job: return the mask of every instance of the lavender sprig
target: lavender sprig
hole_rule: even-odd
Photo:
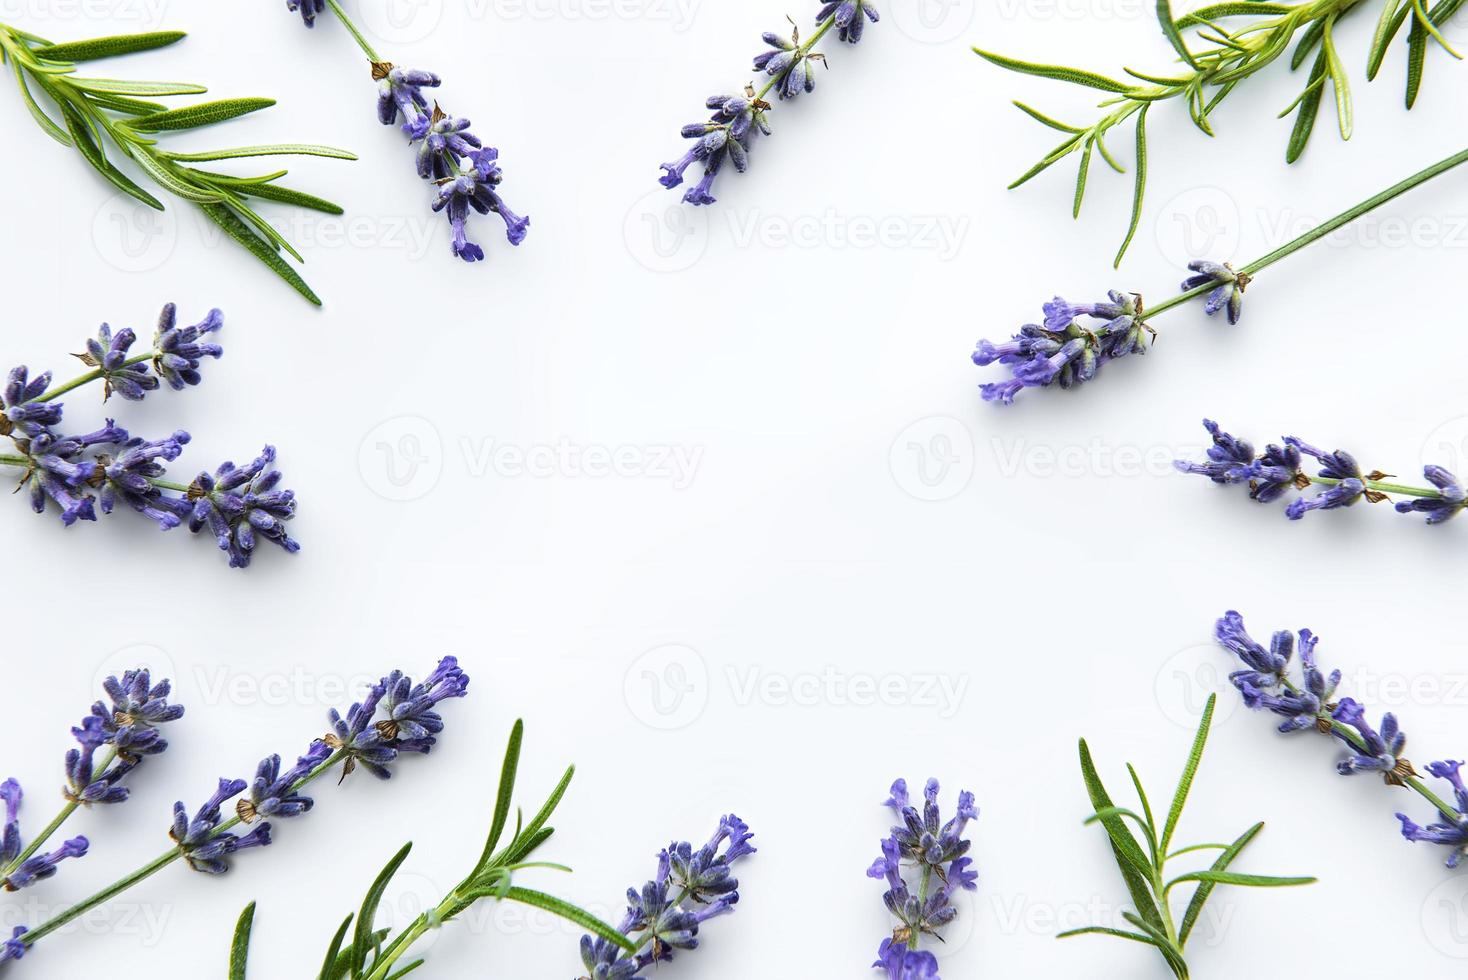
[[[172,685],[165,679],[154,685],[147,669],[125,671],[121,679],[110,675],[103,685],[108,700],[95,702],[88,716],[71,732],[80,747],[69,750],[65,758],[66,784],[61,793],[66,802],[47,826],[23,847],[18,817],[24,795],[20,785],[13,777],[0,784],[0,802],[4,805],[5,823],[0,838],[0,885],[7,891],[17,891],[53,876],[61,860],[84,857],[90,845],[86,836],[74,837],[47,855],[38,852],[80,807],[120,804],[128,799],[131,791],[121,783],[150,756],[162,754],[169,745],[161,734],[160,727],[183,716],[185,707],[168,701]]]
[[[960,792],[955,816],[943,823],[937,801],[940,787],[936,779],[927,780],[921,810],[911,801],[906,782],[900,778],[893,783],[886,804],[900,821],[881,844],[881,855],[867,871],[867,876],[887,883],[883,901],[898,923],[891,936],[881,942],[873,968],[884,970],[889,980],[939,980],[937,957],[918,946],[925,935],[941,940],[941,930],[957,918],[958,910],[951,901],[960,890],[976,891],[978,875],[972,868],[973,859],[967,856],[972,842],[964,837],[967,824],[980,815],[972,792]],[[907,871],[916,877],[910,884]]]
[[[1216,422],[1205,419],[1203,423],[1213,440],[1206,464],[1182,460],[1174,461],[1180,472],[1205,476],[1217,484],[1247,486],[1251,498],[1264,504],[1278,499],[1291,490],[1304,490],[1316,485],[1324,488],[1319,494],[1293,499],[1285,509],[1290,520],[1299,520],[1312,511],[1351,507],[1363,499],[1370,503],[1388,502],[1392,494],[1409,498],[1395,503],[1397,513],[1426,515],[1426,524],[1443,524],[1468,506],[1468,493],[1454,475],[1441,466],[1428,465],[1423,470],[1430,489],[1389,482],[1392,475],[1376,470],[1365,472],[1352,453],[1342,450],[1327,452],[1289,435],[1279,444],[1269,444],[1257,457],[1253,443],[1224,432]],[[1304,468],[1306,458],[1316,460],[1318,472],[1310,474]]]
[[[268,846],[273,840],[274,825],[262,818],[286,819],[311,811],[314,801],[302,792],[311,782],[340,765],[343,781],[351,771],[356,751],[370,744],[385,773],[402,752],[427,754],[435,745],[444,723],[432,708],[446,698],[466,697],[469,680],[454,657],[445,657],[423,683],[415,684],[398,670],[381,679],[369,692],[360,745],[337,744],[332,733],[313,741],[294,767],[282,776],[279,756],[268,756],[258,765],[255,780],[220,778],[215,793],[193,812],[182,801],[175,803],[169,830],[172,846],[152,861],[77,904],[14,937],[20,948],[9,957],[16,960],[43,938],[181,859],[201,874],[220,875],[229,871],[232,857],[243,850]],[[157,697],[140,703],[139,716],[160,710]],[[407,697],[385,700],[389,689],[405,693]],[[234,815],[225,817],[224,805],[235,799]],[[405,718],[426,728],[420,733],[404,724]],[[435,720],[430,726],[424,722],[430,713]],[[237,833],[242,824],[250,829]],[[361,714],[361,704],[352,709]]]
[[[41,514],[54,504],[65,526],[97,519],[96,505],[107,515],[120,506],[135,511],[167,531],[187,522],[192,533],[208,528],[234,568],[248,567],[258,541],[267,540],[291,554],[300,549],[284,528],[295,512],[294,492],[278,488],[282,475],[273,468],[276,450],[269,445],[245,468],[226,461],[214,474],[202,473],[187,485],[168,480],[166,464],[177,460],[192,437],[183,429],[156,441],[133,436],[108,418],[100,430],[72,436],[58,430],[65,412],[59,397],[86,384],[101,381],[104,403],[114,396],[137,402],[164,385],[177,391],[200,384],[203,361],[221,357],[224,349],[212,338],[223,326],[223,314],[216,309],[195,325],[179,326],[173,303],[162,309],[151,348],[134,355],[135,331],[103,325],[77,357],[91,370],[65,383],[53,385],[50,371],[32,377],[25,366],[14,367],[0,393],[0,436],[9,436],[18,453],[0,455],[0,464],[24,471],[18,489],[28,489],[32,509]]]
[[[668,189],[683,185],[687,168],[699,162],[703,177],[683,194],[683,202],[696,206],[717,203],[712,191],[715,179],[728,163],[741,173],[748,169],[750,150],[756,134],[771,135],[768,115],[773,106],[767,99],[772,93],[784,101],[815,90],[817,63],[826,66],[825,56],[814,49],[834,27],[841,41],[854,45],[860,42],[867,22],[876,23],[881,18],[872,0],[823,0],[813,33],[802,42],[799,28],[793,20],[790,38],[768,31],[761,37],[769,50],[757,54],[752,68],[768,77],[761,87],[749,83],[742,94],[713,96],[706,101],[706,108],[714,112],[709,121],[684,125],[681,135],[695,143],[678,159],[661,165],[664,172],[659,182]]]
[[[498,190],[504,178],[497,148],[487,146],[469,130],[471,121],[444,113],[436,101],[431,104],[423,89],[440,87],[441,78],[433,72],[403,68],[381,58],[336,0],[287,0],[287,10],[300,12],[306,27],[314,27],[316,16],[328,9],[346,28],[369,61],[372,77],[378,84],[378,120],[385,126],[399,125],[415,152],[418,176],[434,184],[436,191],[431,210],[445,215],[452,231],[451,252],[468,263],[484,259],[484,249],[467,238],[467,222],[471,210],[482,215],[497,213],[506,225],[506,238],[512,246],[518,246],[526,239],[531,219],[513,212]]]
[[[1426,767],[1428,774],[1448,782],[1457,803],[1448,802],[1427,787],[1413,763],[1404,756],[1406,739],[1393,713],[1384,714],[1379,730],[1367,720],[1365,708],[1350,697],[1334,700],[1342,676],[1338,670],[1326,676],[1317,665],[1314,650],[1320,639],[1308,629],[1275,631],[1267,649],[1248,633],[1240,613],[1231,610],[1215,622],[1215,639],[1244,665],[1229,677],[1248,708],[1272,712],[1284,719],[1278,727],[1282,734],[1311,731],[1339,740],[1346,752],[1336,765],[1341,776],[1376,772],[1388,786],[1407,788],[1417,793],[1437,810],[1436,821],[1423,828],[1399,812],[1403,835],[1408,841],[1433,843],[1451,848],[1446,867],[1456,870],[1468,855],[1468,791],[1460,775],[1461,761],[1435,761]]]
[[[983,400],[1009,404],[1026,388],[1075,387],[1095,379],[1104,364],[1132,354],[1145,354],[1157,334],[1152,322],[1160,315],[1191,300],[1202,299],[1208,316],[1224,312],[1231,325],[1240,322],[1244,291],[1261,271],[1408,191],[1468,161],[1467,149],[1423,170],[1347,210],[1257,260],[1236,268],[1228,263],[1197,261],[1189,264],[1193,275],[1182,282],[1180,293],[1154,305],[1145,305],[1140,293],[1110,290],[1105,301],[1074,304],[1058,297],[1043,306],[1043,322],[1024,325],[1010,340],[1000,343],[980,339],[971,357],[982,368],[998,362],[1010,371],[1009,379],[980,385]]]
[[[748,825],[731,813],[721,818],[717,829],[707,843],[697,848],[688,842],[674,842],[659,853],[656,875],[640,888],[627,890],[627,912],[615,931],[627,941],[619,943],[609,936],[582,936],[581,956],[586,972],[582,980],[643,980],[654,975],[650,969],[673,958],[675,951],[696,949],[701,925],[713,917],[733,912],[739,899],[738,882],[729,870],[736,861],[756,852]]]

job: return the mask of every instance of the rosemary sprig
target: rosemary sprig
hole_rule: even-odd
[[[1146,116],[1154,104],[1182,99],[1195,126],[1210,138],[1214,133],[1209,115],[1236,87],[1287,54],[1292,72],[1311,62],[1304,90],[1279,115],[1296,115],[1286,152],[1287,163],[1299,160],[1313,132],[1328,85],[1331,90],[1341,137],[1349,140],[1354,128],[1354,111],[1348,76],[1333,36],[1339,20],[1364,5],[1367,0],[1310,0],[1295,4],[1234,0],[1212,4],[1181,18],[1174,18],[1169,0],[1157,0],[1158,22],[1183,64],[1179,74],[1156,75],[1125,68],[1126,81],[1071,67],[1033,63],[975,48],[975,53],[1003,68],[1110,93],[1098,106],[1107,112],[1089,126],[1072,126],[1018,101],[1014,105],[1041,124],[1066,134],[1064,140],[1009,186],[1015,189],[1072,154],[1080,154],[1072,216],[1079,217],[1094,153],[1120,174],[1126,170],[1105,145],[1108,133],[1135,118],[1136,172],[1130,221],[1114,263],[1119,266],[1134,237],[1144,204],[1147,160]],[[1390,45],[1411,18],[1406,105],[1412,109],[1420,89],[1428,38],[1459,58],[1438,29],[1466,0],[1438,0],[1430,9],[1424,0],[1383,0],[1380,18],[1368,56],[1368,79],[1375,79]],[[1244,26],[1227,30],[1220,20],[1244,20]],[[1192,48],[1184,35],[1192,30],[1203,46]]]
[[[554,832],[546,824],[564,796],[575,770],[569,767],[543,806],[527,824],[519,813],[513,835],[503,847],[498,847],[508,824],[523,735],[523,722],[515,722],[503,764],[494,814],[485,846],[473,869],[438,905],[420,914],[394,936],[389,929],[375,929],[377,910],[384,893],[413,848],[410,842],[397,852],[370,885],[357,913],[348,915],[333,934],[317,980],[393,980],[419,968],[425,961],[418,957],[398,966],[423,936],[460,915],[481,900],[514,901],[554,913],[631,953],[637,949],[621,932],[578,907],[547,894],[512,884],[515,873],[534,868],[570,871],[562,865],[527,860]],[[249,904],[239,918],[231,947],[230,974],[232,980],[246,976],[255,905]]]
[[[1164,823],[1159,826],[1137,772],[1129,763],[1127,768],[1138,798],[1140,812],[1114,805],[1098,774],[1085,739],[1079,745],[1082,774],[1094,811],[1086,824],[1099,823],[1106,831],[1120,871],[1137,910],[1122,916],[1136,931],[1094,925],[1061,933],[1057,938],[1102,934],[1155,947],[1179,980],[1190,977],[1184,950],[1216,886],[1273,887],[1313,884],[1317,879],[1306,877],[1276,877],[1237,873],[1228,869],[1265,827],[1258,822],[1231,843],[1205,843],[1173,849],[1173,840],[1207,742],[1216,703],[1216,695],[1210,697]],[[1169,879],[1166,865],[1176,857],[1214,850],[1219,855],[1208,869],[1183,873]],[[1180,923],[1172,908],[1172,891],[1187,884],[1196,884]],[[1141,842],[1127,825],[1130,820],[1142,835]]]
[[[333,147],[305,144],[277,144],[192,152],[166,150],[160,140],[167,134],[205,127],[271,107],[275,100],[263,98],[236,98],[206,102],[172,109],[154,99],[206,93],[206,87],[192,84],[87,77],[76,74],[79,62],[158,49],[183,40],[183,32],[159,32],[107,37],[57,44],[5,24],[0,24],[0,64],[8,65],[18,92],[41,129],[59,142],[78,151],[88,164],[117,188],[151,208],[164,211],[164,204],[117,165],[126,158],[155,186],[198,207],[203,214],[314,305],[322,302],[281,253],[303,262],[301,254],[253,208],[249,198],[279,202],[331,214],[342,214],[342,209],[331,202],[278,184],[286,169],[247,178],[217,173],[195,167],[198,163],[259,156],[309,155],[354,161],[355,155]]]

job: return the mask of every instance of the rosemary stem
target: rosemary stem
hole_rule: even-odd
[[[359,47],[371,62],[377,63],[383,61],[379,55],[366,39],[350,18],[337,0],[326,0],[326,4],[351,35]]]
[[[24,933],[19,938],[28,948],[44,937],[158,872],[183,856],[183,850],[173,847],[142,867],[119,879],[93,895],[59,913],[35,928]],[[315,768],[292,784],[289,793],[296,792],[345,759],[345,749],[337,749]],[[236,815],[218,825],[212,835],[216,837],[229,831],[244,821]]]

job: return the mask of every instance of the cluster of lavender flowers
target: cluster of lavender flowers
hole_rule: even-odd
[[[732,912],[739,899],[738,882],[730,869],[736,861],[756,852],[748,825],[732,813],[721,818],[715,834],[699,849],[687,842],[674,842],[659,853],[656,876],[640,889],[627,890],[627,913],[617,928],[639,948],[633,955],[602,937],[583,936],[580,944],[582,961],[587,973],[583,980],[646,980],[649,968],[673,959],[675,950],[696,949],[701,925],[713,917]]]
[[[934,779],[927,780],[921,811],[911,802],[906,781],[900,778],[893,783],[887,805],[900,820],[881,845],[881,855],[867,871],[868,877],[884,881],[888,887],[883,897],[886,906],[899,923],[891,936],[882,941],[873,968],[885,970],[889,980],[939,980],[938,963],[934,954],[917,948],[922,935],[940,937],[940,931],[959,915],[951,900],[959,890],[976,890],[978,877],[967,854],[972,843],[963,837],[967,824],[980,815],[972,792],[960,792],[955,817],[943,823],[938,805],[939,783]],[[916,875],[916,885],[908,884],[904,864]]]
[[[1438,808],[1438,820],[1424,827],[1398,812],[1405,839],[1451,847],[1446,866],[1456,869],[1468,855],[1468,790],[1460,774],[1461,761],[1436,761],[1427,766],[1427,773],[1450,784],[1456,804],[1443,800],[1426,788],[1412,762],[1404,756],[1406,739],[1394,714],[1385,713],[1378,728],[1367,719],[1365,708],[1350,697],[1334,699],[1342,676],[1338,670],[1325,675],[1314,657],[1319,638],[1309,630],[1275,632],[1267,648],[1249,636],[1240,613],[1229,610],[1215,625],[1215,639],[1241,662],[1243,666],[1229,676],[1248,708],[1268,711],[1282,718],[1278,730],[1285,734],[1308,730],[1339,739],[1347,753],[1336,765],[1341,775],[1377,773],[1388,785],[1413,789]]]
[[[1139,294],[1110,290],[1106,301],[1073,304],[1058,296],[1043,305],[1043,323],[1025,325],[1008,341],[996,344],[988,340],[980,340],[971,358],[981,368],[997,362],[1010,370],[1011,378],[979,386],[984,400],[1010,404],[1023,389],[1056,386],[1063,388],[1078,386],[1094,379],[1103,363],[1133,354],[1147,354],[1147,339],[1157,333],[1146,321],[1147,312]],[[1210,284],[1216,284],[1205,300],[1205,312],[1211,316],[1226,308],[1229,322],[1237,324],[1241,310],[1242,293],[1250,278],[1225,264],[1198,262],[1189,264],[1196,274],[1181,283],[1184,294]]]
[[[452,656],[443,658],[433,672],[417,685],[401,671],[394,671],[372,687],[361,702],[354,703],[343,718],[334,708],[330,713],[332,732],[313,742],[292,767],[282,772],[280,755],[268,756],[259,763],[254,780],[220,778],[216,791],[191,817],[184,802],[175,802],[170,834],[179,852],[193,870],[216,875],[229,870],[229,857],[238,851],[272,843],[272,825],[266,818],[284,819],[311,811],[314,801],[300,792],[307,782],[336,764],[343,765],[343,779],[360,765],[381,780],[392,776],[391,764],[403,753],[429,754],[445,724],[436,709],[440,701],[466,696],[470,680]],[[223,805],[235,799],[233,819],[225,821]],[[230,832],[241,823],[252,827],[246,834]]]
[[[470,120],[448,115],[434,102],[431,107],[422,89],[439,87],[442,79],[432,72],[402,68],[382,59],[364,42],[354,25],[347,25],[370,60],[373,79],[379,83],[378,117],[383,126],[399,125],[415,152],[418,175],[437,187],[432,211],[445,213],[452,231],[452,253],[469,263],[484,259],[483,247],[468,240],[466,226],[471,209],[482,215],[497,213],[505,223],[508,242],[516,247],[526,239],[530,218],[513,213],[498,191],[503,178],[498,149],[486,146],[470,130]],[[287,0],[287,10],[299,11],[306,27],[314,27],[316,16],[324,11],[324,0]],[[333,8],[339,16],[346,17],[339,9]]]
[[[691,123],[682,128],[682,137],[695,141],[681,158],[661,165],[664,172],[659,182],[669,190],[684,184],[686,170],[696,162],[702,165],[702,178],[684,193],[683,202],[696,206],[716,203],[712,190],[715,179],[727,162],[741,173],[748,169],[750,147],[757,133],[771,134],[767,115],[772,106],[765,98],[773,92],[782,102],[815,90],[817,63],[825,65],[825,56],[812,50],[822,37],[834,27],[840,40],[855,45],[861,40],[867,21],[878,22],[879,12],[870,0],[824,0],[816,19],[816,32],[802,43],[798,25],[793,25],[790,37],[767,31],[762,37],[768,49],[754,57],[753,69],[769,78],[759,90],[751,83],[741,95],[716,95],[706,100],[706,108],[714,112],[708,121]]]
[[[137,337],[130,327],[114,332],[105,322],[77,357],[92,370],[68,383],[53,387],[51,371],[32,377],[26,366],[14,367],[0,393],[0,435],[9,436],[19,455],[0,454],[0,464],[23,469],[20,487],[28,490],[32,508],[40,515],[54,503],[65,526],[97,519],[95,504],[107,515],[120,505],[149,518],[166,531],[187,523],[192,533],[208,529],[233,567],[247,568],[259,540],[270,541],[291,554],[300,549],[284,526],[295,514],[294,492],[278,488],[282,475],[272,468],[276,450],[269,446],[247,467],[225,462],[213,474],[201,473],[187,486],[166,481],[166,464],[175,461],[192,438],[183,429],[157,441],[134,436],[108,418],[101,429],[78,435],[60,432],[64,407],[57,397],[82,385],[100,380],[106,402],[112,395],[138,402],[165,383],[176,391],[200,384],[202,360],[221,357],[223,348],[210,338],[224,323],[217,308],[196,325],[178,326],[174,304],[167,304],[159,317],[151,351],[130,354]]]
[[[1454,475],[1441,466],[1427,465],[1423,474],[1433,489],[1410,487],[1384,482],[1390,475],[1377,470],[1366,473],[1353,455],[1342,450],[1327,453],[1293,436],[1285,437],[1282,444],[1270,444],[1258,455],[1252,443],[1223,431],[1217,422],[1204,419],[1203,424],[1213,440],[1206,464],[1180,460],[1174,464],[1181,472],[1205,476],[1219,484],[1247,485],[1251,498],[1264,504],[1276,500],[1292,489],[1301,491],[1315,484],[1326,487],[1318,495],[1293,499],[1286,508],[1287,517],[1297,521],[1313,510],[1327,510],[1350,506],[1363,499],[1374,504],[1388,500],[1391,493],[1410,497],[1394,504],[1399,513],[1424,513],[1428,524],[1444,523],[1468,506],[1468,493]],[[1310,476],[1303,469],[1306,456],[1318,463],[1318,473]]]
[[[161,726],[182,717],[185,707],[167,701],[172,687],[167,679],[153,685],[148,669],[127,670],[120,679],[108,676],[103,686],[108,701],[97,701],[72,734],[79,745],[65,754],[66,785],[61,792],[68,805],[52,828],[52,832],[78,807],[119,804],[127,800],[130,792],[122,781],[148,757],[162,754],[169,745],[160,732]],[[23,796],[21,785],[13,777],[0,784],[0,800],[4,803],[5,821],[0,843],[0,883],[6,891],[17,891],[54,876],[61,861],[86,855],[90,843],[84,835],[71,838],[49,854],[36,853],[47,838],[35,839],[29,848],[23,847],[18,816]]]

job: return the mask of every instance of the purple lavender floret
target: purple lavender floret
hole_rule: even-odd
[[[246,834],[238,835],[217,829],[223,820],[222,805],[245,790],[248,784],[243,780],[232,780],[220,778],[216,791],[199,809],[191,819],[183,802],[176,802],[169,834],[191,868],[196,871],[213,875],[225,874],[230,868],[229,858],[240,850],[271,844],[271,823],[262,822]]]
[[[1248,481],[1255,476],[1255,456],[1252,444],[1223,431],[1216,422],[1204,418],[1203,425],[1213,439],[1213,446],[1207,450],[1208,464],[1199,464],[1181,460],[1174,461],[1174,465],[1180,472],[1208,476],[1214,483],[1229,484]]]
[[[1396,502],[1395,508],[1398,513],[1427,513],[1426,524],[1437,524],[1445,522],[1455,516],[1468,505],[1468,493],[1454,475],[1441,466],[1429,465],[1424,468],[1424,476],[1439,491],[1439,497],[1417,498]]]
[[[213,474],[201,473],[190,487],[188,497],[194,501],[189,517],[189,529],[196,533],[206,528],[213,534],[220,549],[228,554],[230,567],[247,568],[260,539],[274,543],[288,553],[299,552],[300,545],[287,534],[285,524],[295,517],[295,496],[293,491],[278,488],[283,475],[272,467],[276,458],[276,449],[268,444],[256,459],[243,468],[226,461]]]
[[[617,929],[639,944],[640,952],[629,957],[622,948],[601,937],[582,936],[580,949],[587,980],[648,980],[655,975],[649,968],[672,959],[675,951],[697,948],[700,928],[709,919],[733,912],[739,900],[738,883],[729,868],[737,861],[756,852],[748,826],[734,814],[724,815],[711,839],[698,849],[688,842],[674,842],[658,854],[657,874],[640,889],[627,890],[627,912]]]
[[[62,403],[38,401],[50,387],[52,374],[48,371],[31,378],[26,367],[22,365],[12,369],[0,397],[0,406],[5,409],[0,419],[0,434],[9,434],[13,428],[31,435],[41,434],[47,427],[60,424],[63,416]]]
[[[905,780],[894,781],[886,804],[900,820],[881,845],[881,855],[867,871],[867,876],[887,883],[883,901],[899,924],[893,936],[881,944],[874,967],[887,970],[889,977],[937,977],[937,961],[916,949],[923,934],[940,938],[940,931],[959,915],[951,899],[961,890],[976,890],[978,877],[967,854],[972,844],[964,835],[968,824],[980,815],[972,792],[960,792],[955,815],[944,823],[937,803],[940,787],[936,779],[927,780],[921,810],[911,800]],[[924,880],[936,883],[924,897],[913,893],[904,874],[904,864],[913,867]]]
[[[28,859],[6,876],[3,883],[4,889],[11,892],[17,891],[54,876],[57,872],[60,862],[69,858],[75,859],[86,855],[89,847],[88,838],[81,836],[66,840],[58,849],[49,853],[36,855]]]
[[[683,184],[686,170],[695,162],[701,163],[703,174],[699,182],[685,192],[683,202],[698,206],[717,203],[711,191],[715,179],[727,161],[732,163],[738,172],[747,170],[750,145],[757,132],[768,135],[770,131],[765,115],[770,105],[755,97],[752,89],[741,95],[715,95],[706,100],[706,107],[714,112],[709,122],[688,124],[681,130],[684,138],[694,140],[693,146],[678,160],[663,164],[664,175],[659,179],[662,185],[670,189]]]
[[[529,219],[514,213],[495,190],[502,178],[497,161],[499,152],[492,147],[472,151],[459,162],[460,170],[453,177],[445,177],[439,181],[439,195],[431,210],[445,212],[452,230],[452,251],[466,262],[482,261],[484,253],[481,247],[467,239],[466,222],[471,209],[481,214],[498,213],[506,225],[507,238],[512,245],[519,245],[528,234]]]
[[[817,62],[824,63],[824,55],[803,50],[800,43],[798,27],[789,39],[771,31],[764,33],[762,39],[770,50],[762,52],[754,58],[753,66],[756,71],[760,71],[777,80],[774,88],[780,100],[793,99],[802,92],[811,93],[815,87],[815,66]]]
[[[260,762],[248,796],[239,800],[236,805],[236,814],[247,824],[266,817],[290,818],[307,812],[315,805],[313,800],[299,792],[296,783],[320,766],[331,754],[331,749],[322,741],[316,741],[293,767],[282,772],[280,755],[271,755]]]
[[[928,951],[911,949],[907,945],[888,938],[883,940],[878,952],[878,958],[873,967],[885,970],[889,980],[939,980],[939,965],[935,955]]]
[[[85,353],[73,355],[100,373],[104,386],[104,402],[115,393],[126,400],[141,401],[147,392],[159,389],[159,379],[150,372],[145,362],[128,363],[128,352],[136,340],[136,333],[128,327],[113,333],[109,324],[103,323],[99,328],[97,336],[87,340]]]
[[[1252,278],[1247,274],[1236,271],[1230,264],[1199,260],[1188,263],[1188,268],[1196,274],[1184,280],[1181,285],[1183,293],[1211,285],[1215,287],[1208,293],[1204,307],[1206,315],[1212,316],[1225,309],[1228,322],[1235,326],[1241,318],[1243,295]]]
[[[1396,814],[1402,825],[1402,834],[1408,841],[1432,843],[1453,848],[1445,864],[1455,871],[1468,857],[1468,790],[1460,771],[1464,763],[1460,761],[1437,761],[1426,766],[1429,775],[1448,781],[1453,789],[1456,802],[1455,814],[1439,813],[1437,821],[1424,827],[1418,825],[1401,813]]]
[[[1336,722],[1355,730],[1361,745],[1357,744],[1337,730],[1336,735],[1350,748],[1350,754],[1337,765],[1338,772],[1343,775],[1371,772],[1382,774],[1388,785],[1402,785],[1406,778],[1417,775],[1412,764],[1403,757],[1406,739],[1394,714],[1389,712],[1384,715],[1379,733],[1367,720],[1364,707],[1351,698],[1343,698],[1331,716]]]
[[[854,45],[861,41],[867,19],[876,24],[880,19],[879,11],[871,0],[832,0],[828,3],[824,1],[816,18],[817,24],[823,23],[834,15],[834,22],[840,40]]]
[[[294,12],[299,11],[303,17],[304,26],[311,28],[315,26],[315,17],[325,10],[325,0],[286,0],[286,7],[288,11]]]
[[[13,960],[19,960],[24,956],[28,948],[22,938],[29,930],[23,926],[15,926],[10,939],[0,943],[0,964]]]
[[[203,358],[219,359],[224,352],[220,344],[203,339],[223,328],[223,313],[217,309],[211,309],[202,321],[186,327],[177,327],[175,303],[168,303],[163,308],[155,331],[153,367],[160,378],[176,391],[201,382],[200,368]]]
[[[438,88],[441,84],[441,78],[433,72],[401,68],[384,63],[374,66],[374,76],[379,81],[378,117],[381,124],[390,126],[402,121],[402,132],[414,138],[422,138],[427,128],[430,115],[428,98],[422,92],[422,88]]]

